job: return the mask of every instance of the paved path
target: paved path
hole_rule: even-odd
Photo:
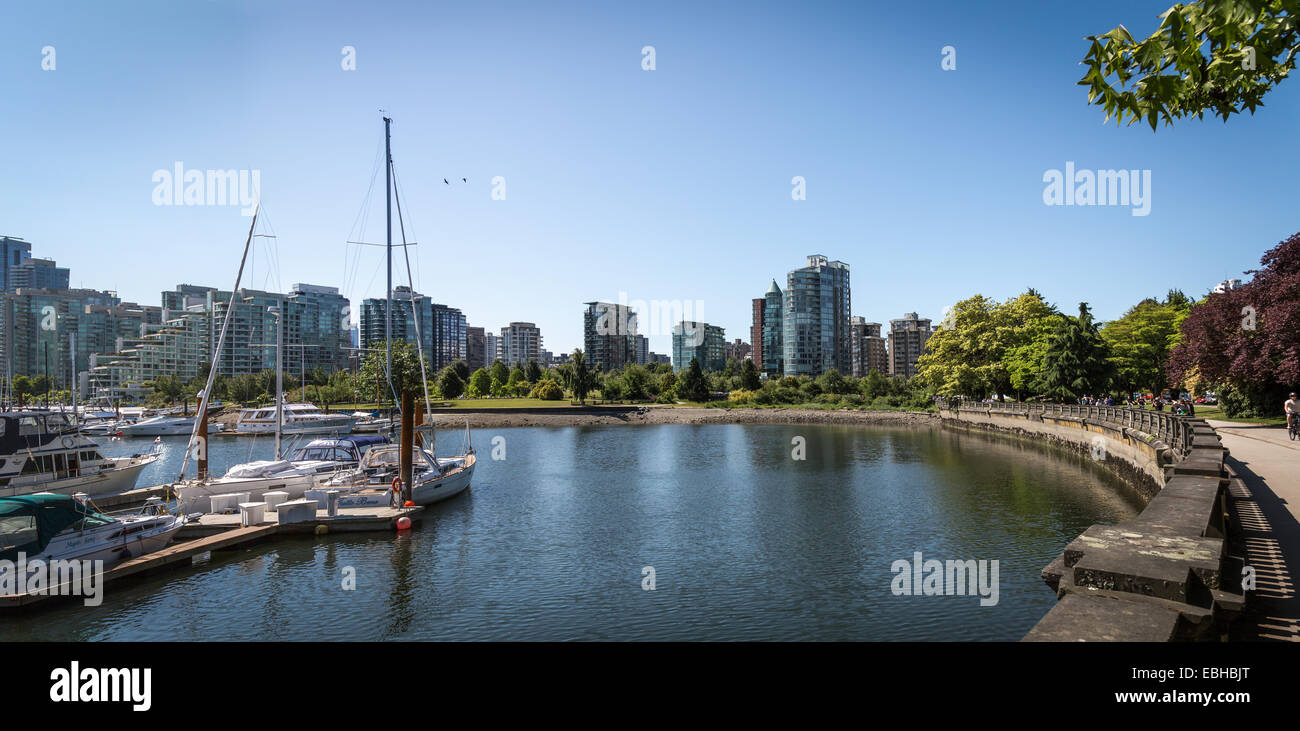
[[[1228,466],[1241,481],[1232,483],[1231,494],[1243,531],[1246,560],[1257,572],[1256,602],[1240,624],[1240,639],[1300,641],[1300,596],[1295,588],[1300,581],[1300,441],[1292,442],[1288,439],[1285,428],[1206,420],[1216,429],[1229,453]]]

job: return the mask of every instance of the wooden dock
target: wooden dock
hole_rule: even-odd
[[[314,520],[282,525],[277,522],[275,513],[267,513],[267,519],[256,525],[242,527],[239,515],[205,515],[182,528],[176,541],[161,550],[119,563],[104,571],[97,584],[105,591],[111,582],[155,569],[190,565],[193,559],[214,551],[234,549],[282,535],[325,534],[336,532],[393,531],[399,518],[408,517],[414,523],[421,519],[424,508],[418,506],[409,508],[339,508],[337,516],[330,516],[321,510]],[[0,595],[0,610],[24,607],[57,596],[79,598],[65,586],[60,586],[58,591],[49,590],[40,594],[16,594]]]
[[[402,517],[409,517],[413,524],[421,519],[424,508],[420,506],[406,508],[339,508],[337,516],[330,517],[325,511],[318,511],[315,520],[282,525],[277,523],[276,513],[267,513],[262,525],[270,524],[276,527],[279,534],[369,532],[395,530],[396,521]],[[187,525],[180,530],[180,538],[200,537],[221,534],[241,527],[239,514],[204,514],[199,517],[198,521]]]

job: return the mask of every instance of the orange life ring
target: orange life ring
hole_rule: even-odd
[[[401,485],[402,485],[400,476],[395,476],[392,482],[392,488],[393,492],[401,492]]]

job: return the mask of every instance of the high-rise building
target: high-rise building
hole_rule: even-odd
[[[512,367],[517,363],[527,365],[529,361],[535,360],[542,365],[542,336],[540,330],[533,322],[513,322],[500,329],[500,343],[504,353],[502,360]]]
[[[484,358],[489,368],[496,360],[501,359],[501,350],[500,337],[496,334],[489,331],[485,331],[484,338]]]
[[[339,293],[338,288],[300,283],[295,283],[287,298],[285,339],[286,347],[284,354],[285,368],[287,372],[310,373],[321,370],[328,374],[348,368],[350,337],[350,301]]]
[[[584,312],[584,354],[587,367],[599,371],[607,371],[637,362],[637,313],[628,306],[605,302],[587,302]]]
[[[915,375],[916,362],[924,350],[925,345],[932,331],[930,320],[920,318],[914,313],[905,313],[903,318],[890,320],[891,328],[889,335],[890,374],[909,378]]]
[[[702,370],[706,372],[723,370],[726,364],[725,353],[725,332],[723,328],[701,322],[683,321],[673,327],[672,334],[673,349],[672,362],[674,370],[679,372],[688,367],[692,359],[697,359]]]
[[[13,237],[5,236],[0,238],[0,257],[4,257],[0,263],[0,283],[4,290],[12,292],[20,288],[41,289],[69,289],[69,269],[56,266],[55,260],[31,257],[31,243]]]
[[[465,358],[467,351],[466,318],[460,310],[431,302],[428,298],[403,285],[393,290],[391,324],[393,340],[406,342],[419,345],[433,370],[438,371],[457,359]],[[371,298],[363,301],[361,309],[360,337],[364,347],[384,347],[386,332],[385,314],[387,306],[387,298]]]
[[[484,327],[466,327],[466,334],[467,349],[466,362],[472,372],[485,367],[491,363],[486,357],[486,336]]]
[[[14,375],[49,375],[55,389],[71,389],[79,373],[89,370],[92,355],[112,353],[122,340],[140,337],[142,327],[161,321],[161,308],[124,303],[111,292],[81,289],[20,288],[14,292],[5,292],[0,299],[0,371]],[[72,359],[74,346],[76,357],[75,368]]]
[[[751,302],[751,318],[750,335],[752,346],[752,356],[759,371],[763,372],[763,351],[762,342],[765,298],[753,298]]]
[[[760,340],[755,341],[756,364],[762,372],[770,376],[781,376],[784,371],[783,293],[777,284],[773,279],[763,299],[762,330]],[[761,347],[761,359],[757,356]]]
[[[867,375],[873,370],[883,375],[888,375],[890,371],[886,342],[881,333],[881,323],[866,322],[864,317],[855,316],[851,318],[850,331],[851,345],[852,375],[859,378]]]
[[[851,344],[849,334],[851,303],[849,265],[839,261],[830,261],[823,255],[809,255],[806,266],[789,272],[783,300],[783,346],[784,374],[817,376],[832,368],[847,374],[851,369]]]
[[[1234,290],[1242,286],[1242,279],[1228,279],[1221,282],[1213,288],[1213,293],[1222,294],[1232,290]]]
[[[648,337],[639,334],[635,336],[636,350],[636,364],[644,365],[649,362],[649,348]]]

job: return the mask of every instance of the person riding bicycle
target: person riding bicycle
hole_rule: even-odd
[[[1284,410],[1286,414],[1288,431],[1292,428],[1295,415],[1300,414],[1300,400],[1295,392],[1291,392],[1288,399],[1284,404]]]

